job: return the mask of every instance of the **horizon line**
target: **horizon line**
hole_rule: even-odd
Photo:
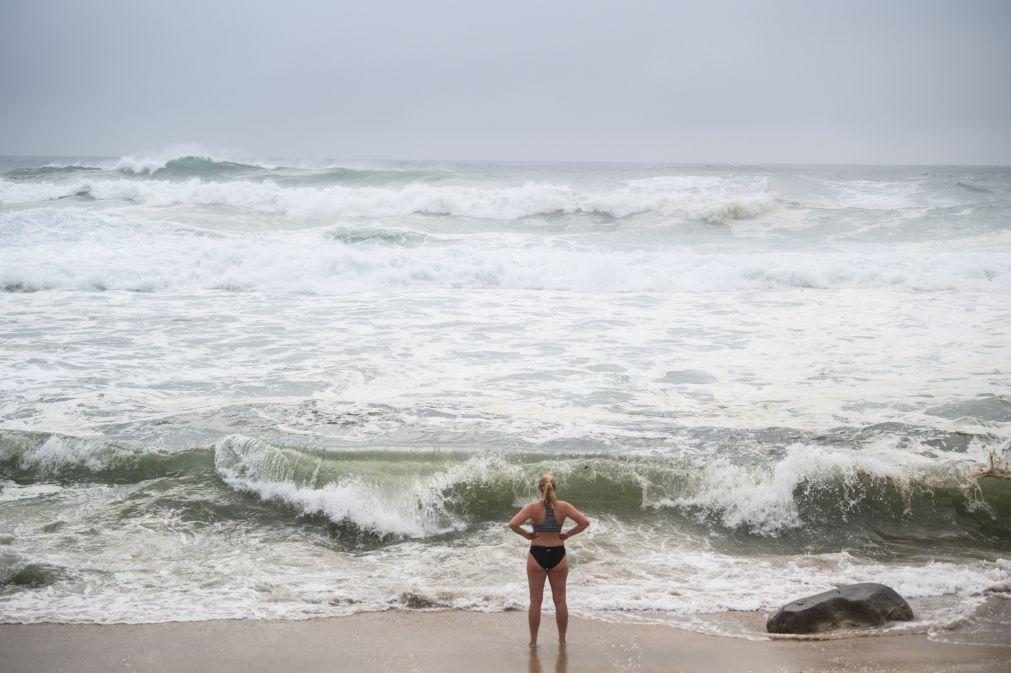
[[[291,159],[342,162],[364,161],[414,163],[535,164],[543,165],[560,164],[597,164],[688,166],[714,166],[737,167],[757,166],[768,167],[849,167],[892,168],[924,168],[928,167],[963,168],[1011,168],[1011,160],[1007,163],[958,163],[900,162],[786,161],[671,160],[667,159],[536,159],[440,158],[346,157],[341,158],[327,157],[268,156],[259,157],[244,156],[240,158],[253,161],[259,158],[269,161]],[[111,160],[133,157],[149,156],[158,152],[125,154],[12,154],[0,153],[1,158],[34,159],[77,158]],[[179,153],[176,158],[188,156],[202,156],[213,160],[236,161],[237,157],[222,159],[209,152],[199,152]]]

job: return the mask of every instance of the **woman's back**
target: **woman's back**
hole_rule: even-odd
[[[560,537],[561,529],[566,517],[568,503],[557,501],[551,506],[539,501],[531,505],[534,505],[531,517],[534,537],[532,541],[535,545],[546,546],[558,546],[564,544],[564,540]]]

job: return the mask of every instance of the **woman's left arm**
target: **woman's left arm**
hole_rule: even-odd
[[[566,503],[566,510],[565,515],[573,520],[577,525],[567,531],[560,533],[560,537],[563,541],[584,531],[590,524],[590,520],[581,512],[570,503]]]
[[[530,517],[530,513],[531,505],[527,505],[520,510],[510,521],[508,525],[514,532],[528,540],[533,540],[534,536],[532,532],[528,531],[521,527]]]

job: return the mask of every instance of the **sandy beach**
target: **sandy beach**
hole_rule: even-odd
[[[540,647],[532,653],[526,646],[525,613],[478,614],[459,611],[421,612],[391,611],[338,618],[303,621],[228,620],[137,625],[75,625],[45,624],[0,626],[0,673],[111,673],[119,671],[154,673],[191,673],[241,671],[250,673],[282,671],[312,673],[337,671],[439,673],[482,671],[490,673],[518,671],[568,673],[625,671],[778,673],[782,672],[887,671],[1004,672],[1011,668],[1011,649],[966,646],[932,642],[922,635],[892,636],[820,641],[757,641],[701,635],[664,626],[615,624],[573,618],[568,649],[558,649],[551,621],[546,619]]]

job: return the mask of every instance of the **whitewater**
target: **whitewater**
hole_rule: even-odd
[[[603,620],[671,623],[708,632],[757,637],[735,614],[773,610],[791,599],[849,582],[884,581],[909,599],[918,619],[894,628],[965,642],[1000,642],[1000,627],[980,617],[1011,588],[1011,168],[349,162],[237,157],[190,150],[135,157],[0,158],[0,622],[148,622],[234,618],[297,619],[394,608],[499,611],[525,607],[523,543],[504,526],[544,470],[556,473],[562,492],[593,519],[592,528],[571,543],[570,610]]]

